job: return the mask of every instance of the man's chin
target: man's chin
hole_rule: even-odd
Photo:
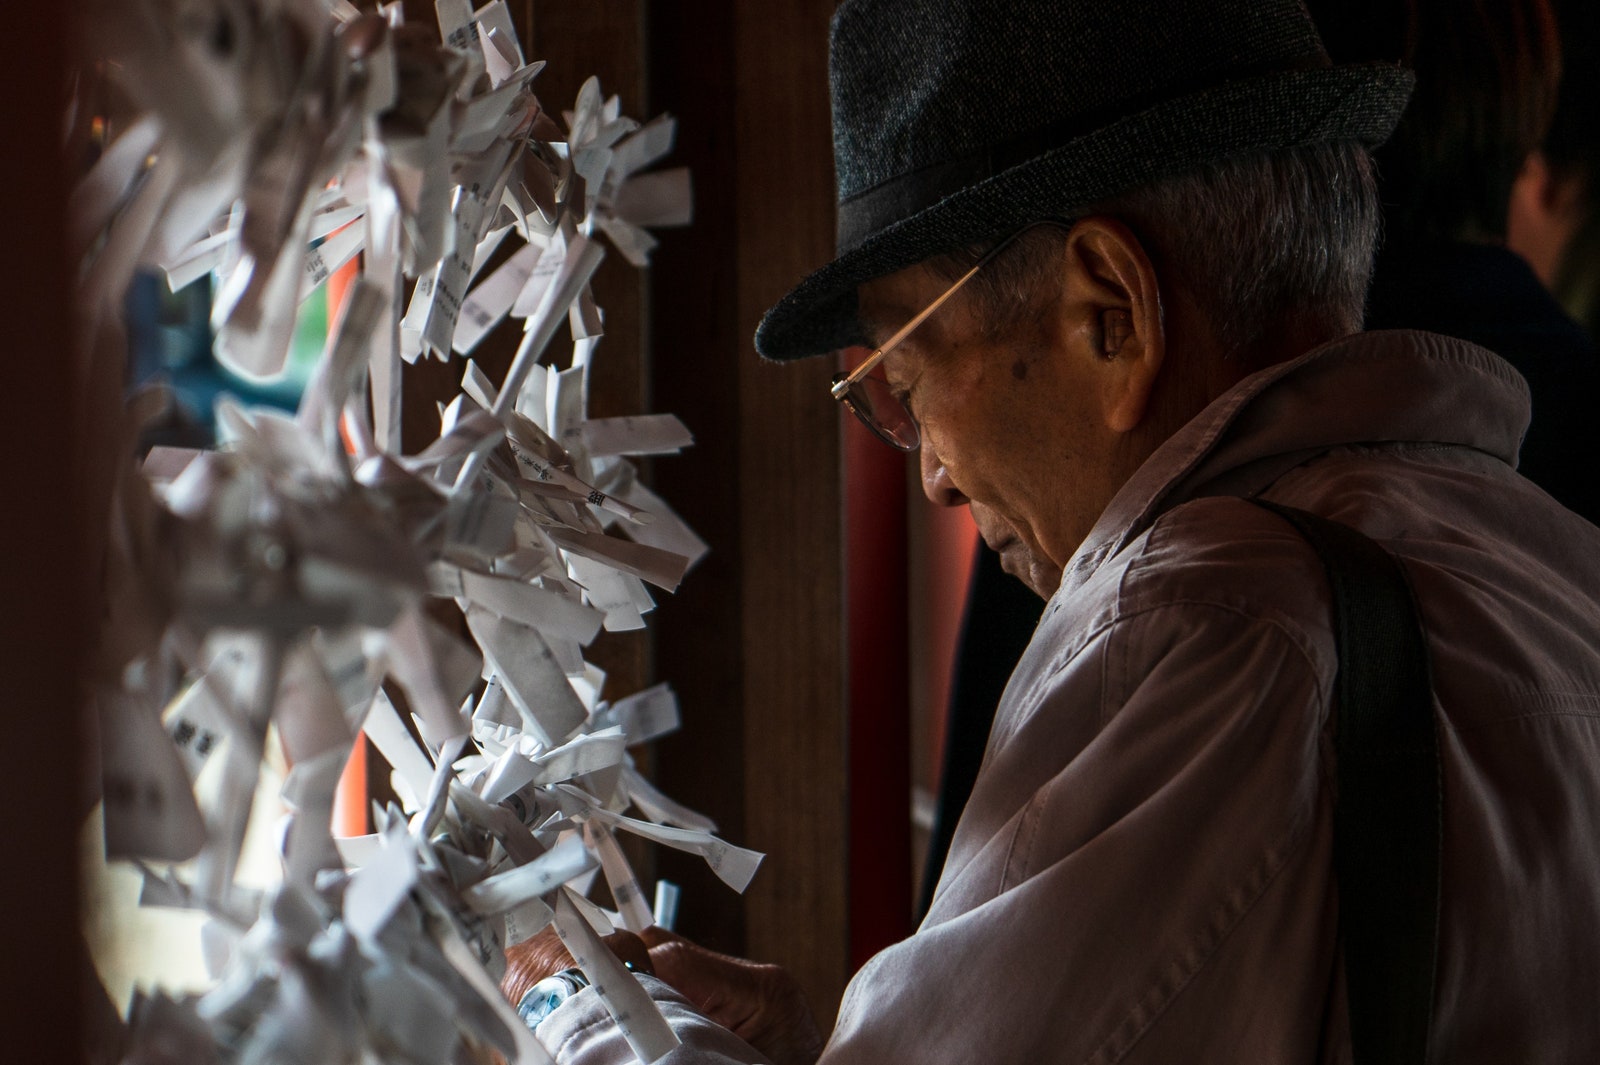
[[[1002,570],[1019,580],[1043,599],[1049,599],[1059,585],[1061,575],[1060,570],[1038,559],[1036,555],[1020,542],[1014,540],[996,547]]]
[[[1032,591],[1042,599],[1047,601],[1051,599],[1059,588],[1063,574],[1061,568],[1053,564],[1030,558],[1027,574],[1019,577]]]

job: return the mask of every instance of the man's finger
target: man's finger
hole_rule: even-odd
[[[648,929],[639,937],[650,946],[650,956],[657,975],[688,998],[707,1017],[734,1032],[776,1062],[807,1065],[816,1061],[824,1042],[797,982],[779,966],[754,962],[710,951],[674,934],[658,929]]]
[[[685,942],[684,938],[671,931],[652,924],[637,935],[649,949],[673,942]]]
[[[746,1022],[761,1009],[765,994],[764,978],[769,967],[708,950],[680,937],[674,936],[651,948],[650,956],[656,975],[685,996],[706,1016],[737,1033]]]
[[[641,932],[639,938],[649,947],[649,957],[655,974],[687,997],[710,1016],[729,1027],[745,1011],[741,1008],[728,1009],[730,1004],[739,1002],[744,996],[741,992],[750,980],[750,971],[756,967],[746,960],[712,951],[668,930],[652,927]]]
[[[604,937],[603,941],[616,957],[631,966],[634,971],[653,975],[655,971],[649,951],[641,936],[628,931],[618,931],[610,935]]]

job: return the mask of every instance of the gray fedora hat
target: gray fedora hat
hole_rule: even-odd
[[[1332,66],[1300,0],[845,0],[832,19],[830,66],[838,198],[838,256],[795,287],[764,316],[755,343],[765,357],[782,360],[828,352],[861,341],[856,314],[856,286],[938,255],[1000,236],[1042,217],[1072,217],[1118,193],[1234,155],[1325,142],[1381,143],[1396,125],[1411,90],[1411,74],[1387,65]]]

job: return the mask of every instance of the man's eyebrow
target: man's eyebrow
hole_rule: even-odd
[[[857,312],[856,330],[858,337],[865,346],[874,348],[891,335],[894,327],[890,324],[888,316],[877,310],[870,312]]]

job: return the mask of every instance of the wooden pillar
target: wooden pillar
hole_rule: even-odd
[[[848,949],[849,849],[839,411],[828,392],[834,367],[827,358],[781,367],[751,359],[746,338],[739,383],[742,412],[741,487],[745,504],[744,551],[748,612],[744,628],[748,836],[775,853],[767,876],[754,888],[749,906],[752,955],[777,954],[799,976],[829,1024],[850,969]],[[835,231],[831,133],[827,101],[827,28],[833,5],[823,0],[773,0],[736,6],[736,159],[739,172],[739,327],[750,338],[762,313],[805,273],[832,258]]]
[[[73,12],[50,4],[8,10],[8,26],[25,42],[0,68],[7,164],[0,173],[0,231],[6,235],[6,253],[0,260],[0,319],[5,325],[9,368],[0,401],[0,453],[6,455],[6,516],[0,528],[0,758],[0,811],[4,811],[7,874],[0,892],[0,1003],[8,1060],[77,1060],[84,1033],[80,995],[92,980],[78,928],[77,834],[86,809],[82,776],[95,761],[82,750],[79,652],[93,628],[85,603],[97,569],[87,563],[87,522],[104,504],[95,498],[106,479],[86,475],[92,469],[109,470],[117,455],[91,452],[85,433],[85,391],[75,372],[69,328],[69,275],[65,252],[67,172],[60,157],[64,79]],[[108,393],[114,403],[119,390],[113,380]]]
[[[833,5],[825,0],[777,0],[759,5],[720,3],[651,5],[652,99],[682,118],[678,159],[695,169],[696,221],[691,231],[665,240],[654,269],[654,379],[658,405],[685,418],[699,440],[693,456],[658,464],[658,483],[710,541],[716,554],[690,578],[658,629],[659,673],[684,694],[686,735],[662,745],[659,771],[665,787],[716,815],[730,837],[770,856],[747,893],[743,933],[724,911],[703,916],[698,879],[684,928],[709,944],[786,965],[802,981],[826,1027],[849,973],[847,776],[841,466],[837,405],[828,397],[831,359],[774,366],[757,358],[750,341],[760,315],[805,273],[831,258],[835,238],[825,42]]]
[[[753,356],[739,326],[737,236],[734,206],[736,171],[732,148],[734,100],[728,90],[733,78],[732,3],[650,4],[650,91],[655,107],[679,116],[678,145],[668,162],[692,168],[695,219],[688,229],[662,232],[651,272],[652,385],[657,406],[682,418],[695,436],[695,446],[679,457],[654,463],[655,486],[710,545],[710,554],[688,577],[677,595],[664,600],[655,617],[658,677],[673,684],[683,708],[684,729],[656,745],[657,780],[668,793],[714,818],[725,839],[752,847],[745,820],[744,657],[741,644],[744,617],[743,502],[739,477],[742,411],[738,391],[740,362]],[[657,870],[684,888],[678,930],[713,949],[739,955],[746,953],[746,908],[697,858],[662,852]]]

